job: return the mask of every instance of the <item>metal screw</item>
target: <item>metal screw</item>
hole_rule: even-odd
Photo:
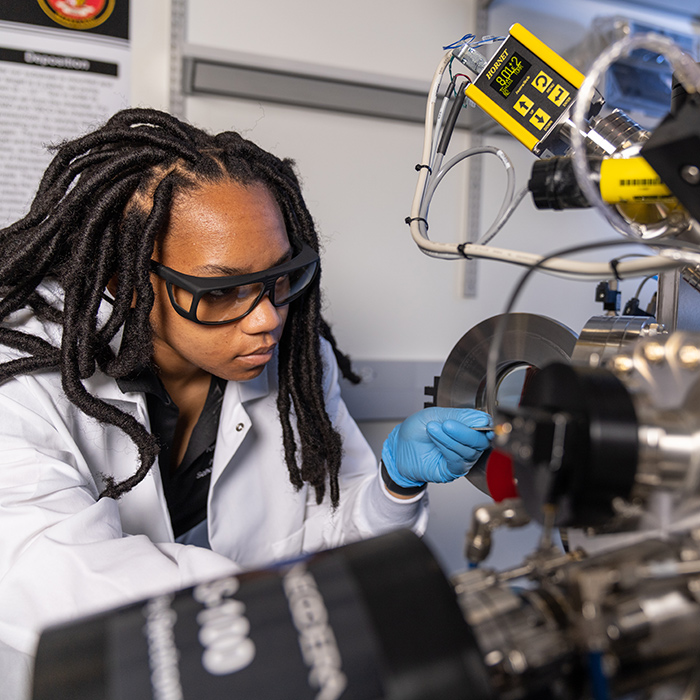
[[[621,355],[614,358],[612,362],[612,367],[614,371],[622,374],[626,374],[631,373],[634,368],[634,362],[632,358],[625,355]]]
[[[614,641],[620,639],[621,635],[620,628],[615,625],[609,625],[606,630],[608,638]]]
[[[648,337],[657,335],[666,334],[666,330],[665,325],[653,322],[648,324],[640,329],[640,336],[644,337]]]
[[[657,364],[662,362],[665,357],[665,349],[662,344],[655,342],[650,342],[644,346],[643,350],[645,358],[651,363]]]
[[[519,675],[524,673],[528,669],[528,664],[525,655],[518,650],[509,651],[508,658],[509,664],[513,672]]]
[[[698,561],[698,552],[696,548],[690,548],[686,547],[681,550],[679,554],[680,559],[685,562],[694,561]]]
[[[700,364],[700,348],[694,345],[683,345],[678,352],[678,357],[682,366],[688,369],[696,369]]]
[[[484,661],[487,666],[495,666],[503,661],[504,658],[502,653],[498,650],[493,650],[485,654]]]
[[[700,168],[694,165],[686,165],[681,168],[680,174],[682,179],[689,184],[694,185],[700,184]]]
[[[589,601],[585,601],[582,606],[581,610],[584,620],[594,620],[597,615],[597,610],[596,606],[593,602]]]

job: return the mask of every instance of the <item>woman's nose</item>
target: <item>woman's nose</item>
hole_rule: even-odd
[[[243,326],[244,331],[251,334],[256,333],[271,332],[277,329],[283,322],[283,316],[281,309],[274,307],[267,292],[251,312],[240,321]]]

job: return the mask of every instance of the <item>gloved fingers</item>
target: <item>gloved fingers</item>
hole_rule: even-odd
[[[445,434],[461,443],[477,449],[483,450],[488,447],[493,437],[493,431],[485,432],[477,431],[457,420],[447,419],[442,424],[442,429]],[[479,422],[475,421],[472,427],[486,427],[491,423],[487,421]]]
[[[442,424],[435,422],[430,422],[427,426],[427,431],[432,441],[451,466],[456,464],[461,467],[464,462],[472,463],[477,459],[481,451],[488,446],[488,441],[485,437],[474,431],[469,431],[479,437],[478,441],[479,445],[483,442],[484,447],[468,445],[458,440],[456,440],[445,432]]]
[[[489,425],[491,419],[489,414],[479,410],[470,408],[436,407],[429,407],[414,414],[423,417],[425,423],[432,421],[442,422],[449,419],[453,419],[468,425]]]

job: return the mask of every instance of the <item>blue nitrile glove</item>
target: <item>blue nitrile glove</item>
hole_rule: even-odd
[[[473,430],[468,426],[483,427],[491,425],[490,415],[477,410],[470,409],[431,407],[414,414],[394,428],[384,443],[382,451],[382,460],[390,478],[397,485],[403,488],[413,488],[422,486],[427,482],[445,483],[456,479],[466,474],[489,444],[493,436],[492,432],[484,433]]]

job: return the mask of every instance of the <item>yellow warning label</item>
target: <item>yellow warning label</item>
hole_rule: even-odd
[[[672,197],[671,192],[644,158],[639,157],[625,159],[621,158],[606,158],[601,162],[600,183],[600,189],[602,200],[611,203],[627,202]]]
[[[537,75],[533,80],[533,85],[536,89],[542,93],[544,93],[547,89],[553,82],[553,78],[543,71],[540,71]]]
[[[523,95],[517,101],[513,106],[513,109],[518,112],[522,115],[525,116],[534,104],[533,100]]]
[[[529,120],[538,130],[542,130],[550,120],[550,116],[542,109],[537,109],[533,116]]]
[[[557,106],[561,106],[566,99],[570,93],[560,85],[556,84],[552,89],[547,98]]]

